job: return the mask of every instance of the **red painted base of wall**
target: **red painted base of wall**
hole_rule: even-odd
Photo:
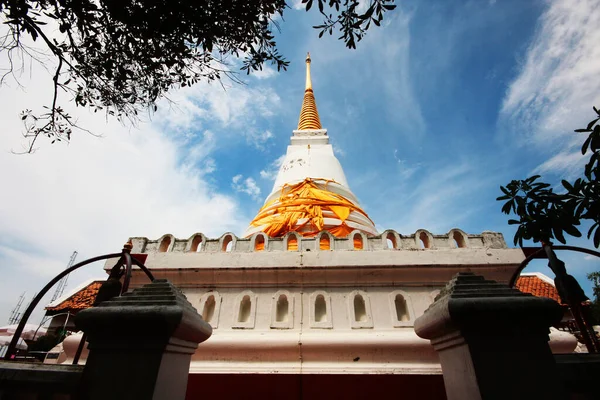
[[[302,375],[268,374],[190,374],[188,384],[186,400],[194,400],[207,398],[256,400],[283,399],[299,400],[304,399],[316,400],[325,399],[330,400],[341,399],[345,400],[362,399],[373,400],[377,399],[430,400],[445,400],[446,398],[442,375]]]

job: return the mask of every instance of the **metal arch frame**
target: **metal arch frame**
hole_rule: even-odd
[[[16,347],[19,339],[29,318],[36,307],[45,295],[60,279],[74,271],[84,266],[94,262],[120,257],[120,262],[124,261],[126,268],[126,272],[121,293],[125,293],[128,289],[132,272],[132,263],[139,267],[148,277],[153,282],[155,279],[151,272],[139,261],[131,256],[130,249],[125,248],[119,253],[113,253],[90,258],[74,265],[61,272],[52,279],[36,296],[31,302],[22,317],[5,354],[4,360],[11,360],[16,353]]]
[[[515,272],[509,282],[509,287],[514,287],[519,276],[523,269],[528,265],[530,261],[536,258],[540,258],[539,255],[546,250],[542,247],[530,255],[526,259],[522,261],[519,267]],[[556,246],[552,245],[552,250],[563,250],[579,252],[595,256],[600,258],[600,252],[584,248],[573,246],[562,245]],[[542,258],[547,258],[546,256]]]

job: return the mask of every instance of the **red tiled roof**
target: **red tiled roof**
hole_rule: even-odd
[[[103,282],[104,281],[94,281],[68,298],[57,305],[52,307],[46,307],[45,309],[53,314],[60,311],[69,311],[76,312],[88,308],[92,306],[96,297],[98,291]]]
[[[516,283],[516,288],[525,293],[529,293],[535,296],[542,297],[546,297],[554,300],[562,304],[558,292],[553,284],[545,281],[537,276],[533,275],[526,276],[520,276]]]

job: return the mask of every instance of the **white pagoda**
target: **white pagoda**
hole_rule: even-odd
[[[438,292],[457,272],[469,271],[500,282],[507,282],[525,257],[520,249],[509,249],[500,233],[467,234],[457,228],[443,234],[433,234],[425,230],[404,234],[389,230],[378,232],[352,192],[319,118],[310,77],[311,58],[306,58],[306,85],[298,128],[293,134],[273,190],[242,238],[228,232],[212,240],[198,232],[182,240],[168,234],[155,240],[139,237],[132,237],[132,254],[141,259],[157,278],[166,278],[183,290],[188,299],[213,327],[213,337],[200,345],[192,359],[187,398],[214,393],[221,398],[326,398],[338,396],[348,399],[401,394],[403,398],[444,398],[444,387],[437,355],[427,340],[421,339],[414,333],[413,322],[433,301]],[[142,286],[148,278],[136,270],[132,286]]]

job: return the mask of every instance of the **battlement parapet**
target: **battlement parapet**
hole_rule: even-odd
[[[224,233],[220,238],[207,238],[203,233],[197,233],[186,239],[175,238],[172,234],[166,234],[156,240],[152,240],[145,237],[130,237],[133,247],[132,252],[139,254],[161,252],[183,253],[188,252],[204,252],[209,253],[226,252],[241,253],[265,251],[270,252],[338,251],[380,251],[384,250],[395,251],[422,251],[442,249],[507,249],[502,233],[486,231],[480,234],[468,234],[459,229],[451,229],[447,234],[433,234],[426,230],[420,229],[410,235],[402,235],[393,230],[386,230],[379,235],[369,237],[361,231],[354,231],[344,238],[336,237],[324,230],[313,237],[303,237],[293,231],[281,237],[270,237],[262,232],[256,233],[246,238],[241,238],[230,232]]]

